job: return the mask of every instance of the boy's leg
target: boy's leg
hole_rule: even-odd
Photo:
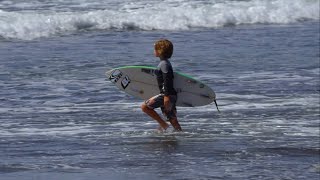
[[[146,101],[141,106],[142,111],[149,115],[152,118],[157,121],[162,129],[167,129],[169,125],[164,121],[154,109],[157,108],[161,107],[163,104],[163,96],[164,95],[160,94],[153,97]]]
[[[150,109],[144,102],[141,106],[142,111],[149,115],[152,118],[158,122],[162,129],[166,130],[167,129],[169,125],[161,118],[157,112],[152,109]]]
[[[168,119],[171,124],[176,131],[182,131],[182,129],[177,119],[177,115],[176,117],[177,112],[176,107],[176,103],[177,97],[175,96],[170,96],[171,107],[169,112],[165,112],[164,108],[161,108],[161,109],[163,113]]]
[[[176,117],[170,119],[169,120],[171,124],[174,128],[176,131],[182,131],[182,129]]]

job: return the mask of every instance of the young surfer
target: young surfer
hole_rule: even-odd
[[[161,39],[155,43],[154,48],[154,55],[160,59],[160,62],[156,71],[155,72],[160,92],[161,93],[157,95],[144,102],[141,106],[142,111],[149,115],[152,118],[158,122],[160,126],[159,129],[161,131],[166,130],[169,126],[159,115],[154,109],[160,107],[163,114],[171,124],[176,131],[182,131],[181,127],[177,119],[176,112],[176,108],[177,94],[173,86],[173,69],[169,59],[172,55],[173,51],[173,44],[169,40],[165,39]]]

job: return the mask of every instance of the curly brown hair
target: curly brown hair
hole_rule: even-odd
[[[171,57],[173,53],[173,46],[172,42],[166,39],[161,39],[159,40],[155,43],[154,48],[159,54],[161,59],[167,59],[171,58]]]

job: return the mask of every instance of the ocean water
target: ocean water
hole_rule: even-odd
[[[0,2],[0,180],[63,179],[73,180],[86,179],[189,179],[263,180],[268,179],[318,179],[320,175],[320,109],[320,55],[319,0],[203,0],[199,1],[177,0],[154,1],[150,0],[66,0],[62,1],[40,0],[23,1],[8,0]],[[173,132],[171,127],[166,133],[156,132],[157,124],[140,111],[142,101],[121,92],[105,78],[105,72],[115,67],[127,65],[157,65],[159,60],[153,56],[153,43],[160,38],[169,38],[174,44],[174,54],[171,61],[175,69],[198,78],[214,89],[221,112],[217,112],[213,104],[201,107],[187,108],[178,108],[178,116],[184,132]]]

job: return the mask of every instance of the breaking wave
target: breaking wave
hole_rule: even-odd
[[[115,5],[109,2],[110,8],[106,2],[96,0],[94,6],[91,4],[80,6],[55,4],[50,6],[50,8],[27,8],[32,6],[28,3],[17,6],[11,3],[10,7],[0,3],[0,12],[0,37],[7,39],[16,39],[31,40],[36,38],[53,36],[54,35],[74,33],[80,31],[107,30],[141,30],[145,31],[158,30],[167,30],[171,31],[190,30],[201,28],[216,28],[233,25],[256,24],[285,24],[311,20],[319,20],[319,0],[262,0],[240,1],[221,1],[217,0],[207,1],[168,0],[160,2],[155,2],[150,0],[133,3],[129,1],[121,1]],[[85,0],[80,1],[84,4]]]

